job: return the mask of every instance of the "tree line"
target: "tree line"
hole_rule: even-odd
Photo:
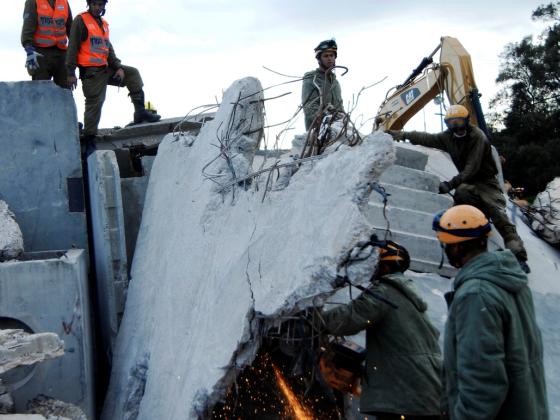
[[[535,39],[528,35],[520,41],[506,45],[502,54],[499,74],[496,80],[502,87],[490,105],[496,111],[491,115],[492,141],[505,160],[504,176],[515,187],[524,187],[526,195],[530,197],[543,190],[548,182],[560,175],[560,2],[552,2],[538,7],[532,12],[532,20],[546,22],[549,26]]]

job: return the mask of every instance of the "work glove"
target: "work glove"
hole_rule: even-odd
[[[25,52],[26,50],[27,56],[25,65],[26,69],[27,67],[28,73],[32,75],[37,69],[39,69],[38,57],[42,57],[43,55],[35,51],[34,47],[30,45],[25,47]]]
[[[68,75],[67,78],[67,87],[72,90],[76,89],[77,85],[77,79],[75,75]]]
[[[450,192],[453,189],[450,183],[446,181],[444,181],[439,184],[439,194],[446,194]]]
[[[404,140],[404,132],[400,131],[391,130],[387,130],[384,132],[392,136],[393,140],[400,141]]]

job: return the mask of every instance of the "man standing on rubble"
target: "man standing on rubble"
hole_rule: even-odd
[[[305,119],[305,129],[309,130],[315,118],[322,114],[326,109],[330,112],[344,112],[343,104],[340,85],[335,75],[332,70],[336,64],[337,52],[337,45],[335,39],[329,39],[321,42],[315,49],[315,57],[319,63],[319,68],[306,73],[303,78],[302,95],[302,103]]]
[[[404,415],[407,420],[435,420],[440,418],[441,380],[441,354],[438,342],[439,331],[430,323],[426,313],[427,305],[416,293],[412,282],[402,274],[409,268],[410,258],[406,248],[388,240],[379,250],[379,263],[370,288],[347,305],[342,305],[323,313],[325,331],[333,335],[352,335],[366,329],[366,369],[362,383],[362,393],[360,399],[360,412],[364,414],[375,415],[378,420],[400,420]],[[394,303],[398,308],[391,307],[387,302]]]
[[[65,64],[65,60],[68,43],[68,37],[72,23],[72,13],[67,0],[26,0],[24,8],[21,42],[27,54],[25,66],[32,80],[52,80],[60,87],[67,88],[67,76]]]
[[[109,38],[109,25],[102,17],[105,13],[107,0],[87,0],[89,10],[77,16],[73,23],[71,30],[66,60],[66,64],[68,71],[68,84],[73,90],[77,85],[77,80],[74,69],[79,68],[83,93],[85,97],[85,106],[83,136],[86,142],[91,142],[97,131],[108,84],[115,86],[126,86],[135,109],[133,119],[134,123],[151,122],[157,122],[161,117],[145,109],[144,100],[143,83],[139,71],[133,67],[122,65],[115,53]]]
[[[493,158],[490,143],[482,130],[470,124],[468,111],[463,105],[451,105],[446,113],[445,118],[447,130],[437,134],[433,134],[422,132],[389,131],[388,133],[396,140],[408,139],[411,143],[439,149],[448,152],[459,173],[450,180],[441,182],[439,186],[439,193],[446,194],[455,188],[454,199],[454,204],[468,204],[479,208],[486,216],[490,218],[504,240],[505,246],[513,252],[522,268],[526,273],[531,272],[527,263],[527,254],[522,240],[517,233],[515,225],[510,221],[506,213],[506,201],[497,179],[497,168]]]
[[[526,275],[520,268],[513,254],[508,250],[489,252],[487,248],[487,237],[491,231],[491,226],[484,214],[477,208],[467,205],[458,205],[436,215],[433,222],[433,227],[451,265],[460,269],[453,283],[453,290],[445,295],[449,310],[444,339],[444,354],[445,412],[450,419],[495,419],[522,420],[531,419],[548,420],[548,411],[543,363],[543,350],[541,334],[536,322],[532,296]]]

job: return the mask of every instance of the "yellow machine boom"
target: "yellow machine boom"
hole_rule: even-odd
[[[442,37],[440,43],[430,56],[426,57],[403,84],[391,89],[379,109],[375,119],[375,129],[388,130],[401,130],[407,122],[431,100],[445,91],[450,104],[459,104],[465,106],[469,111],[471,122],[487,132],[480,107],[478,90],[475,83],[470,55],[456,38],[450,37]],[[434,63],[432,57],[441,49],[439,63]]]

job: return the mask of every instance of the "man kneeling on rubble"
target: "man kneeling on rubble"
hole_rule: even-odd
[[[531,272],[527,263],[527,255],[523,242],[517,233],[515,225],[510,221],[505,211],[506,201],[497,179],[497,168],[493,158],[490,143],[482,130],[470,124],[468,111],[463,105],[451,105],[446,113],[445,119],[447,130],[437,134],[432,134],[421,132],[387,131],[396,140],[408,139],[411,143],[439,149],[448,152],[459,173],[450,180],[441,182],[439,186],[439,193],[446,194],[455,188],[454,201],[456,205],[465,204],[477,207],[491,220],[504,240],[505,247],[511,250],[518,260],[521,267],[526,273]]]
[[[412,282],[403,275],[410,265],[410,256],[405,248],[389,240],[387,244],[379,249],[379,263],[370,288],[348,304],[339,306],[324,313],[323,317],[326,331],[333,335],[352,335],[366,329],[366,368],[362,382],[362,392],[360,400],[360,411],[365,414],[376,415],[378,420],[407,419],[439,419],[442,386],[440,380],[442,360],[438,340],[439,332],[430,322],[426,313],[427,305],[414,290]],[[394,303],[398,308],[391,307],[386,301]]]

